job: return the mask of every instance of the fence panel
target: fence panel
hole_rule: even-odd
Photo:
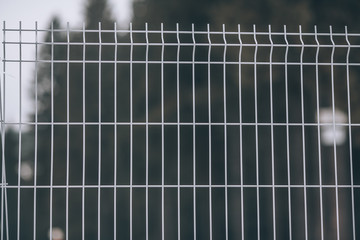
[[[242,30],[240,25],[235,29],[205,27],[183,30],[178,24],[171,29],[157,28],[145,24],[143,29],[118,29],[115,23],[113,29],[90,29],[52,24],[47,29],[18,27],[9,29],[4,21],[2,31],[1,118],[1,239],[358,239],[359,233],[360,166],[360,34],[348,32],[347,28],[322,31],[303,32],[301,27],[291,31],[285,28]]]

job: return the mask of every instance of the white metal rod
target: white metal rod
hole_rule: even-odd
[[[50,103],[51,113],[51,133],[50,148],[51,146],[50,153],[50,195],[49,204],[50,208],[49,225],[50,225],[49,230],[49,239],[52,239],[53,221],[53,187],[54,159],[54,108],[54,63],[53,65],[54,56],[54,25],[52,21],[51,26],[51,44],[52,42],[51,49],[51,55],[50,76],[50,89],[51,87],[50,93],[51,101],[50,99],[51,105]]]
[[[258,117],[257,88],[257,60],[258,42],[256,36],[256,27],[257,26],[253,25],[253,35],[255,43],[254,60],[254,90],[255,110],[255,145],[256,153],[255,151],[256,157],[256,186],[257,184],[256,190],[256,194],[257,214],[257,239],[260,240],[260,205],[259,200],[260,202],[259,195],[259,150],[258,121]]]
[[[211,60],[211,55],[212,45],[210,34],[210,26],[208,23],[207,26],[208,33],[207,37],[209,45],[208,52],[208,64],[207,68],[208,72],[208,122],[211,123],[212,122],[211,111],[211,66],[210,64]],[[210,123],[208,129],[209,129],[208,135],[209,141],[208,143],[209,147],[208,153],[209,155],[209,184],[211,187],[212,183],[212,132],[212,127]],[[209,191],[209,221],[210,231],[212,231],[212,189],[210,186]]]
[[[3,82],[0,81],[0,96],[1,104],[0,102],[1,128],[1,140],[2,140],[1,144],[2,150],[2,172],[1,181],[2,185],[1,192],[1,223],[0,221],[1,226],[0,228],[2,233],[6,232],[6,239],[9,239],[8,213],[7,194],[7,189],[5,188],[7,185],[6,175],[5,152],[5,133],[6,131],[5,122],[5,77],[6,67],[4,59],[6,58],[5,48],[5,44],[4,42],[3,47],[3,56],[2,60],[3,66],[2,64],[3,70]],[[4,29],[3,32],[3,42],[6,38]],[[1,234],[1,240],[4,238],[4,234]],[[5,28],[5,20],[3,23],[3,29]],[[4,228],[4,222],[5,224],[5,231]],[[1,81],[1,76],[0,79]],[[5,213],[5,218],[4,216]]]
[[[252,184],[246,184],[242,185],[238,184],[227,184],[228,188],[239,188],[243,187],[246,188],[271,188],[274,186],[271,184],[258,184],[260,185]],[[128,188],[137,188],[139,189],[148,187],[149,188],[160,188],[163,186],[160,184],[151,184],[147,185],[143,184],[139,184],[133,185],[125,184],[123,185],[117,185],[114,187],[123,189]],[[205,184],[199,184],[195,185],[191,184],[184,184],[180,186],[183,188],[210,188],[208,187],[217,188],[225,188],[225,184],[211,184],[213,185]],[[320,184],[308,185],[310,184],[305,185],[301,184],[292,184],[290,188],[310,188],[308,189],[320,188]],[[80,185],[72,185],[68,186],[64,185],[53,185],[53,189],[67,189],[65,188],[74,189],[80,189],[84,186]],[[36,185],[38,186],[30,185],[21,185],[20,188],[23,189],[31,189],[35,188],[42,189],[49,189],[51,185]],[[349,186],[351,185],[337,184],[338,188],[345,189],[360,188],[360,185]],[[177,184],[165,184],[163,188],[177,188]],[[278,188],[288,188],[288,184],[276,184],[275,187]],[[10,189],[16,189],[19,188],[15,185],[8,185],[3,188]],[[96,185],[86,185],[85,188],[88,189],[93,189],[98,187],[97,183]],[[104,188],[114,188],[113,184],[106,185],[103,184],[99,187]],[[337,186],[334,184],[327,185],[322,185],[323,188],[334,188]]]
[[[110,60],[102,60],[101,63],[113,64],[114,62],[118,63],[127,64],[133,63],[134,64],[145,64],[147,62],[142,60],[134,60],[131,62],[128,60],[116,60],[118,61]],[[286,63],[289,66],[301,66],[299,65],[308,66],[314,66],[317,64],[314,62],[304,62],[302,63],[293,61]],[[34,60],[28,59],[19,60],[17,59],[5,59],[4,62],[8,63],[20,63],[18,62],[27,63],[34,63]],[[242,64],[245,65],[269,65],[269,62],[263,62],[243,61]],[[82,60],[54,60],[54,63],[82,63]],[[342,66],[346,67],[347,63],[338,62],[334,62],[332,66]],[[211,61],[210,65],[224,65],[223,61]],[[148,60],[147,64],[161,64],[161,61],[155,60]],[[209,63],[206,61],[195,61],[194,63],[197,65],[206,65]],[[240,63],[237,61],[227,61],[225,65],[237,65]],[[180,64],[185,65],[192,65],[193,61],[180,61]],[[360,67],[360,62],[351,62],[347,66],[353,66]],[[285,62],[277,62],[271,63],[275,66],[285,66]],[[323,62],[319,62],[321,63],[316,63],[320,66],[331,66],[331,63]],[[177,61],[167,60],[163,64],[177,64]],[[99,63],[99,60],[87,60],[86,63]],[[38,63],[50,63],[50,60],[40,60],[39,58]],[[215,47],[214,43],[211,47]]]
[[[149,95],[149,66],[148,62],[149,56],[149,46],[148,29],[148,25],[146,22],[145,27],[145,36],[147,45],[146,46],[145,75],[146,73],[145,80],[146,101],[146,126],[145,124],[146,130],[146,137],[145,135],[146,141],[145,151],[146,165],[146,232],[146,240],[148,240],[149,236],[149,191],[148,187],[149,183],[149,135],[149,128],[148,124],[149,120]]]
[[[286,109],[285,107],[286,115],[286,141],[287,163],[287,172],[288,194],[288,214],[289,222],[288,220],[289,232],[289,240],[292,240],[292,217],[291,196],[291,175],[290,168],[291,170],[290,163],[290,149],[289,128],[289,106],[288,85],[288,66],[289,65],[285,64],[285,103]],[[287,32],[286,25],[284,25],[284,38],[287,45],[285,55],[285,62],[289,61],[288,60],[288,55],[289,49],[287,37]]]
[[[165,165],[164,158],[164,129],[164,63],[163,65],[164,57],[164,48],[165,44],[163,30],[163,23],[161,23],[161,40],[163,44],[161,48],[161,124],[161,159],[162,165],[161,163],[162,169],[161,168],[162,177],[162,181],[161,198],[162,196],[161,205],[161,209],[162,208],[161,212],[162,218],[161,216],[162,226],[162,240],[166,239],[165,238],[165,216],[164,203],[165,205],[164,190],[165,179],[164,174],[164,163]]]
[[[99,123],[98,130],[98,214],[97,212],[98,218],[98,227],[97,225],[98,231],[98,240],[102,239],[101,238],[101,224],[100,226],[101,220],[101,169],[101,160],[102,162],[101,153],[102,153],[101,148],[101,135],[102,137],[101,130],[102,130],[101,125],[102,120],[101,116],[102,110],[101,112],[102,97],[101,90],[102,80],[101,76],[102,72],[101,62],[102,54],[102,48],[101,27],[101,23],[100,21],[98,25],[99,29],[99,53],[98,51],[99,56],[98,75],[98,119]]]
[[[121,64],[131,64],[129,63],[138,64],[145,64],[147,62],[142,60],[134,60],[131,62],[128,60],[116,60],[118,61],[110,60],[102,60],[101,63],[113,64],[115,62]],[[316,64],[315,62],[302,62],[304,63],[292,61],[286,63],[289,66],[301,66],[299,65],[308,66],[315,66]],[[25,59],[21,60],[15,59],[5,59],[4,62],[15,63],[19,62],[28,63],[33,63],[36,61],[29,59]],[[245,65],[268,65],[269,62],[262,61],[264,62],[258,61],[257,62],[251,61],[243,61],[242,64]],[[82,63],[82,60],[54,60],[54,63]],[[147,64],[161,64],[161,60],[148,60]],[[189,61],[183,60],[185,61],[180,61],[180,64],[185,65],[192,65],[193,61]],[[209,63],[206,61],[199,61],[201,60],[193,62],[198,65],[206,65]],[[223,61],[211,61],[211,65],[223,65]],[[334,62],[332,65],[335,66],[347,66],[347,64],[339,62]],[[322,66],[332,66],[331,63],[326,62],[321,62],[317,65]],[[167,64],[177,64],[177,62],[172,60],[167,60],[162,63]],[[227,61],[226,64],[229,65],[238,65],[238,61]],[[279,66],[285,65],[286,62],[273,62],[272,64],[275,66],[281,65]],[[352,62],[348,64],[350,66],[360,66],[360,62]],[[50,60],[40,60],[39,58],[38,63],[50,63]],[[87,63],[99,63],[99,60],[87,60]],[[215,47],[215,44],[212,44],[212,47]],[[261,47],[259,44],[257,47]],[[276,47],[275,45],[272,47]],[[230,43],[228,46],[229,47]]]
[[[85,89],[86,85],[86,48],[85,43],[83,46],[83,53],[82,72],[83,76],[82,80],[83,90],[83,95],[82,102],[83,100],[82,113],[82,120],[83,118],[82,127],[82,155],[83,153],[82,160],[82,201],[81,199],[82,205],[82,212],[81,216],[82,220],[81,223],[82,240],[85,240],[85,188],[86,180],[85,182],[86,176],[86,144],[86,123],[85,125],[86,119],[86,93]],[[87,42],[86,41],[85,27],[85,23],[83,23],[83,30],[82,35],[83,39],[83,43]]]
[[[10,239],[9,236],[9,223],[8,210],[7,193],[7,189],[5,189],[4,192],[4,203],[5,211],[4,209],[5,213],[5,223],[6,235],[6,239]],[[4,174],[4,179],[6,180],[6,174]],[[7,184],[6,181],[4,182]],[[3,166],[5,167],[5,165]],[[4,169],[5,172],[5,168]]]
[[[316,92],[317,112],[317,123],[318,121],[317,131],[318,139],[317,137],[318,144],[318,148],[319,168],[319,178],[320,190],[319,188],[320,194],[320,218],[321,240],[324,240],[324,233],[323,218],[324,220],[323,213],[323,199],[322,178],[322,166],[321,145],[321,135],[320,130],[321,132],[320,121],[320,110],[319,89],[319,69],[317,64],[316,66]],[[315,25],[314,29],[315,35],[315,40],[318,46],[316,53],[316,63],[318,63],[319,59],[320,44],[316,33],[317,33],[317,28]]]
[[[223,24],[223,40],[225,45],[223,55],[223,62],[224,60],[223,69],[223,98],[224,104],[223,102],[224,113],[223,111],[224,117],[224,164],[225,174],[224,172],[225,180],[225,231],[225,239],[228,240],[229,231],[228,224],[228,190],[227,186],[228,182],[228,173],[227,152],[227,124],[226,126],[227,120],[227,104],[226,100],[227,96],[226,85],[226,67],[227,47],[227,42],[225,34],[225,24]]]
[[[1,181],[1,207],[0,205],[1,211],[1,217],[0,221],[1,227],[0,225],[1,233],[2,233],[3,233],[4,229],[3,231],[4,225],[3,227],[4,221],[4,208],[5,188],[2,186],[5,185],[5,175],[4,177],[5,169],[5,160],[4,155],[5,157],[4,150],[4,127],[3,122],[4,122],[2,108],[3,101],[2,90],[2,82],[0,77],[0,87],[1,87],[0,91],[1,95],[0,97],[1,101],[0,105],[1,109],[0,108],[1,120],[1,144],[2,156],[1,154],[2,159],[1,164],[2,164]],[[0,240],[1,239],[2,240],[4,238],[3,234],[1,234]],[[2,63],[4,63],[3,60],[4,59],[1,59]],[[4,71],[3,74],[3,76],[5,76]]]
[[[305,124],[304,117],[304,87],[303,68],[303,64],[304,47],[305,45],[302,38],[302,30],[300,25],[299,28],[299,36],[302,46],[300,56],[300,81],[301,87],[300,85],[301,95],[301,107],[302,137],[302,148],[303,168],[303,183],[306,187],[306,161],[305,142],[305,137],[306,137],[305,133],[305,129],[304,122]],[[305,239],[307,240],[308,238],[308,228],[307,207],[307,190],[308,189],[304,188],[304,214],[305,234]]]
[[[273,43],[271,29],[271,25],[269,25],[269,40],[271,44],[270,54],[269,59],[269,73],[270,95],[270,110],[271,132],[271,160],[272,182],[272,186],[273,184],[272,193],[272,211],[273,217],[272,215],[273,225],[273,239],[275,240],[276,238],[276,202],[275,194],[276,196],[275,190],[276,190],[274,186],[275,184],[275,166],[274,145],[274,127],[273,123],[274,123],[273,102],[273,77],[272,79],[273,71],[272,65],[273,53]]]
[[[117,125],[114,125],[114,185],[118,184],[117,183],[117,155],[118,157],[117,148],[117,133],[118,133],[117,129]],[[117,94],[117,65],[115,62],[114,67],[114,122],[117,122],[117,99],[118,101]],[[116,239],[117,235],[117,190],[115,186],[114,188],[114,193],[113,191],[114,197],[114,204],[113,202],[114,212],[114,239]],[[114,26],[114,39],[115,43],[114,52],[114,60],[118,59],[117,58],[118,48],[116,43],[118,42],[116,30],[117,26],[115,21]]]
[[[241,212],[241,239],[243,240],[245,239],[244,234],[245,234],[244,225],[244,186],[243,188],[244,182],[244,177],[243,156],[243,140],[242,133],[243,135],[242,118],[242,51],[243,49],[242,44],[241,33],[240,24],[238,24],[238,37],[240,45],[239,52],[239,66],[238,70],[239,78],[239,85],[238,89],[239,93],[239,134],[240,142],[239,140],[240,162],[240,174],[241,196],[240,202]]]
[[[242,44],[243,46],[250,47],[255,47],[256,45],[259,47],[271,47],[271,44],[267,43],[260,43],[256,44],[248,42]],[[16,41],[7,41],[3,43],[10,45],[16,45],[20,43]],[[25,41],[21,44],[28,45],[33,45],[37,43],[33,41]],[[286,44],[280,43],[274,43],[273,46],[276,47],[286,47]],[[130,46],[130,43],[122,42],[118,42],[117,45],[120,46]],[[150,42],[148,46],[161,46],[161,43],[155,42]],[[133,43],[134,46],[146,46],[146,43],[142,42]],[[303,45],[295,43],[290,43],[291,47],[299,48]],[[347,44],[336,44],[336,48],[347,48]],[[331,49],[334,46],[331,44],[322,44],[322,47]],[[193,43],[183,42],[179,45],[184,46],[192,46]],[[197,42],[195,46],[207,46],[208,43]],[[214,46],[224,47],[224,43],[212,43],[213,47]],[[316,44],[306,44],[306,48],[316,48]],[[93,42],[87,42],[86,45],[89,46],[97,46],[97,43]],[[168,46],[175,46],[178,44],[175,42],[169,42],[165,44]],[[229,43],[226,45],[230,46],[239,47],[239,43]],[[45,42],[39,41],[38,44],[41,45],[50,45],[50,42]],[[78,45],[84,45],[80,42],[71,42],[70,44],[75,46]],[[109,42],[107,43],[104,42],[103,45],[106,46],[114,46],[114,43]],[[66,45],[66,42],[56,42],[57,45]],[[360,48],[360,45],[355,44],[351,46],[354,48]],[[306,33],[303,33],[302,36],[314,36],[314,34],[310,35]],[[133,33],[145,33],[142,31],[135,31],[134,29]],[[265,35],[257,31],[256,35]],[[216,32],[210,32],[211,35],[216,35]],[[325,36],[320,33],[318,33],[317,36]],[[333,36],[344,36],[337,34],[333,34]],[[278,35],[274,31],[271,35]],[[150,34],[153,32],[149,31],[147,32]],[[161,34],[160,30],[157,34]],[[292,33],[288,33],[289,37]],[[103,33],[107,31],[102,30]],[[194,33],[196,36],[197,34],[195,31]],[[292,35],[293,36],[300,36],[298,35]],[[268,37],[268,31],[266,35]],[[229,35],[228,31],[226,34]],[[163,33],[166,34],[166,31]],[[68,31],[71,33],[72,31]],[[25,32],[25,30],[22,31]]]
[[[37,156],[38,146],[38,124],[37,126],[38,118],[38,75],[37,73],[38,69],[38,65],[37,61],[38,57],[38,46],[39,45],[35,44],[35,94],[35,127],[34,132],[35,130],[34,149],[34,186],[38,185],[37,184],[37,162],[38,154]],[[33,229],[33,239],[36,239],[36,230],[37,220],[36,216],[37,204],[36,206],[37,200],[37,192],[35,188],[34,189],[34,197],[33,212],[34,216]],[[38,34],[37,30],[38,26],[37,22],[35,22],[35,37],[36,43],[38,40]]]
[[[21,181],[21,161],[22,155],[21,151],[22,147],[22,127],[20,123],[18,130],[18,139],[19,143],[18,156],[18,189],[17,194],[18,192],[17,205],[17,239],[19,240],[20,238],[20,215],[21,217],[20,208],[20,203],[21,193],[20,189]],[[19,123],[23,122],[22,121],[22,103],[21,105],[22,99],[22,65],[20,61],[19,65]],[[22,37],[22,30],[21,32],[22,24],[20,20],[19,25],[19,58],[21,61],[22,57],[22,43],[21,45]],[[5,98],[6,100],[6,95]]]
[[[349,147],[350,167],[350,172],[351,190],[352,220],[352,227],[353,239],[355,240],[356,238],[355,210],[354,197],[354,190],[353,169],[353,164],[352,143],[352,134],[351,121],[352,123],[351,116],[351,103],[350,88],[349,63],[349,59],[351,47],[351,44],[348,38],[348,31],[346,26],[345,29],[345,36],[348,47],[346,57],[346,64],[347,62],[346,69],[347,90],[347,102],[348,118],[349,128],[348,126],[349,142]]]
[[[65,212],[66,216],[65,234],[65,238],[68,239],[69,235],[69,182],[69,174],[70,154],[70,135],[69,131],[70,113],[70,95],[69,91],[70,77],[70,67],[69,63],[70,57],[70,37],[69,28],[70,30],[69,22],[67,22],[67,31],[66,35],[67,39],[67,54],[66,75],[66,126],[66,210]]]
[[[127,126],[133,125],[140,126],[150,125],[151,126],[160,126],[163,124],[160,122],[128,122],[101,122],[103,123],[95,122],[85,122],[85,126],[99,126],[97,125],[107,126],[111,125],[112,126],[116,125]],[[204,122],[196,122],[195,125],[200,126],[206,126],[210,125],[215,126],[221,126],[225,125],[232,126],[256,126],[254,125],[263,126],[271,126],[271,123],[261,122],[257,123],[257,124],[249,122],[242,122],[241,124],[237,122],[229,122],[225,123],[219,122],[210,122],[212,123]],[[332,123],[319,123],[313,122],[315,123],[287,123],[289,124],[283,123],[273,123],[274,126],[295,126],[299,127],[303,126],[308,127],[327,126],[332,126]],[[360,123],[335,123],[335,126],[354,127],[360,127]],[[8,122],[3,125],[35,125],[35,122],[26,122],[18,123],[12,122]],[[80,126],[84,124],[83,122],[69,122],[69,126]],[[164,126],[176,126],[178,122],[164,122]],[[195,123],[189,122],[182,122],[178,124],[181,126],[191,126]],[[38,122],[37,125],[47,126],[51,126],[51,121],[47,122]],[[53,125],[56,126],[65,126],[68,124],[65,122],[54,122]]]
[[[130,155],[130,170],[129,168],[130,174],[130,180],[129,178],[130,186],[130,202],[129,206],[130,210],[130,214],[129,221],[130,221],[129,226],[129,230],[130,240],[134,239],[133,238],[133,187],[132,189],[133,183],[133,123],[133,72],[133,63],[132,65],[133,57],[133,45],[131,45],[130,50],[130,80],[129,78],[130,84],[130,124]],[[129,35],[130,37],[130,42],[133,43],[132,23],[130,23],[129,27],[130,31]]]
[[[195,110],[195,46],[194,48],[195,41],[194,28],[194,24],[192,24],[192,40],[193,44],[192,59],[192,101],[193,113],[192,120],[193,140],[193,185],[197,184],[196,183],[196,128],[195,124],[196,120],[195,115],[196,111]],[[197,217],[196,212],[196,189],[194,186],[193,191],[193,212],[194,232],[194,239],[197,239],[196,235],[197,231],[196,226],[196,221]],[[211,233],[210,234],[210,240],[211,238]],[[210,230],[211,231],[211,227]]]
[[[144,30],[132,30],[132,31],[125,29],[117,29],[116,32],[119,33],[131,33],[129,32],[138,33],[144,33]],[[189,30],[180,30],[179,33],[186,35],[186,34],[191,35],[193,31]],[[258,31],[256,34],[260,36],[268,36],[268,31]],[[199,30],[193,32],[197,35],[207,35],[207,31],[203,31]],[[162,30],[148,30],[148,33],[153,34],[160,34]],[[98,33],[98,29],[87,29],[85,33]],[[15,31],[16,32],[19,30],[16,28],[4,28],[5,31],[11,32]],[[74,28],[69,31],[71,33],[82,32],[82,28],[76,29]],[[211,35],[221,35],[224,33],[221,31],[211,31]],[[299,32],[297,31],[295,32],[288,32],[288,36],[299,36]],[[359,37],[360,33],[348,33],[348,37]],[[176,34],[176,30],[165,30],[164,33],[167,34]],[[305,32],[301,34],[304,36],[314,36],[315,34],[311,32]],[[322,36],[329,37],[331,33],[322,32],[324,33],[318,33],[318,36]],[[238,35],[238,31],[229,31],[225,34],[230,35]],[[31,28],[24,28],[22,32],[34,32],[35,30]],[[55,29],[55,32],[67,32],[66,27],[61,29]],[[240,33],[243,35],[248,35],[253,36],[253,31],[245,32]],[[273,32],[272,35],[277,36],[283,36],[283,32]],[[50,32],[52,29],[40,29],[39,27],[38,32]],[[114,30],[110,29],[106,30],[102,30],[103,33],[114,33]],[[333,33],[332,36],[344,36],[344,33]]]
[[[334,136],[333,141],[333,147],[334,161],[335,181],[336,189],[335,187],[336,201],[336,226],[337,240],[340,240],[340,234],[339,213],[339,201],[338,182],[338,178],[337,167],[338,169],[337,160],[337,148],[336,139]],[[333,45],[332,51],[331,54],[331,89],[332,109],[332,113],[333,133],[335,134],[336,127],[335,126],[335,92],[334,87],[335,89],[334,82],[334,65],[333,67],[335,49],[335,45],[332,34],[332,27],[331,25],[329,29],[330,31],[330,39]]]
[[[180,132],[181,134],[180,123],[180,71],[180,48],[179,29],[179,25],[177,22],[176,27],[177,31],[177,35],[176,36],[178,45],[177,48],[177,53],[176,57],[177,61],[176,70],[176,82],[177,98],[176,102],[177,106],[177,186],[177,217],[178,225],[177,223],[178,239],[179,240],[181,239],[181,205],[180,198],[181,194],[180,190],[181,186],[181,175],[180,177],[181,172],[180,167],[181,167],[180,160],[181,162],[180,156],[181,158],[181,149],[180,145],[181,137]]]

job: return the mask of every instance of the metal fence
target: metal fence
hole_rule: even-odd
[[[2,175],[1,182],[1,239],[358,239],[360,216],[360,173],[360,34],[343,29],[310,29],[264,28],[232,26],[216,28],[189,26],[147,26],[137,29],[120,30],[115,26],[101,26],[96,30],[51,24],[48,29],[38,28],[7,27],[3,22],[2,37],[1,116]],[[30,49],[35,54],[24,57],[24,49]]]

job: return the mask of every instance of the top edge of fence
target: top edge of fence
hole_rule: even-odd
[[[256,28],[252,31],[247,31],[249,30],[242,31],[239,23],[237,31],[229,30],[225,30],[226,24],[222,31],[216,30],[211,30],[209,26],[206,30],[179,30],[178,24],[175,25],[175,29],[170,30],[170,29],[164,31],[163,24],[160,25],[158,30],[140,29],[134,29],[132,26],[128,29],[117,29],[116,23],[114,23],[114,29],[89,29],[84,27],[77,27],[79,26],[72,27],[68,24],[64,27],[52,29],[51,27],[45,28],[38,28],[36,24],[33,29],[28,27],[22,29],[21,25],[18,27],[6,27],[5,20],[2,25],[2,31],[12,32],[10,31],[23,32],[64,32],[75,33],[79,32],[92,33],[96,33],[100,32],[105,33],[134,34],[138,33],[157,34],[190,34],[205,35],[209,34],[216,35],[224,35],[222,34],[231,35],[254,35],[277,36],[275,35],[282,36],[343,36],[355,37],[360,36],[360,33],[352,32],[348,32],[347,26],[343,26],[343,31],[339,32],[335,32],[330,30],[333,26],[329,26],[328,31],[318,31],[316,25],[314,25],[313,31],[300,31],[301,25],[299,26],[297,31],[288,31],[286,25],[282,26],[283,30],[281,31],[271,31],[273,25],[269,25],[267,30],[256,30]]]

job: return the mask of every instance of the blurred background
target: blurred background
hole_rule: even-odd
[[[130,239],[130,213],[133,220],[133,239],[146,239],[146,189],[140,186],[130,191],[129,184],[208,185],[248,185],[243,191],[238,187],[227,188],[228,232],[230,239],[256,239],[259,231],[261,239],[273,239],[275,224],[276,239],[305,239],[305,234],[312,239],[337,239],[336,194],[339,200],[340,239],[354,239],[353,220],[360,223],[359,188],[354,188],[354,214],[352,210],[352,192],[349,184],[360,185],[360,147],[360,97],[359,66],[331,65],[332,53],[334,63],[347,63],[347,48],[336,48],[334,55],[330,35],[318,37],[320,44],[331,46],[322,48],[308,47],[302,52],[300,47],[285,48],[253,47],[196,46],[170,47],[135,45],[102,45],[100,54],[98,32],[66,32],[68,20],[70,29],[85,29],[97,30],[101,21],[101,29],[112,30],[116,21],[118,29],[128,29],[131,21],[133,30],[144,30],[147,22],[149,30],[160,30],[162,22],[165,30],[175,31],[178,22],[180,30],[187,30],[206,31],[208,23],[211,31],[223,31],[222,24],[226,24],[226,31],[238,31],[239,23],[243,32],[253,32],[254,23],[258,32],[277,32],[297,32],[313,33],[315,24],[319,33],[329,33],[331,24],[333,33],[344,33],[346,25],[349,33],[360,33],[360,2],[353,0],[336,1],[332,0],[255,0],[251,1],[219,0],[196,1],[154,0],[122,1],[90,0],[66,2],[56,5],[45,2],[38,5],[18,0],[16,4],[4,1],[0,3],[2,19],[8,20],[12,14],[22,20],[22,28],[35,29],[34,20],[39,20],[38,29],[51,28],[59,31],[42,33],[10,32],[1,35],[4,41],[55,42],[53,49],[50,44],[32,44],[31,48],[8,45],[2,56],[5,60],[23,58],[31,61],[20,63],[5,62],[2,66],[5,83],[5,155],[7,183],[11,186],[30,186],[20,189],[8,188],[9,236],[15,237],[19,226],[20,239],[33,239],[35,218],[36,239],[49,239],[50,211],[52,207],[52,227],[64,235],[67,231],[68,239],[80,239],[82,235],[82,213],[85,217],[84,239],[97,239],[99,216],[101,240],[114,238],[114,227],[119,239]],[[177,187],[164,189],[165,239],[176,239],[178,235],[178,208],[180,204],[180,239],[209,239],[211,221],[213,239],[225,239],[225,188],[196,187],[195,196],[192,188],[181,188],[179,197]],[[160,239],[162,232],[162,188],[148,188],[149,239]],[[290,65],[248,64],[178,64],[145,64],[147,52],[149,61],[199,61],[222,62],[225,52],[227,62],[269,62],[272,49],[272,62],[294,62]],[[135,34],[102,32],[101,43],[130,43],[146,43],[145,32]],[[351,129],[345,124],[334,145],[332,128],[321,127],[320,136],[317,125],[318,112],[322,123],[332,123],[333,102],[336,109],[336,122],[355,124]],[[279,36],[271,38],[276,43],[302,44],[299,36]],[[359,49],[351,48],[349,63],[360,63]],[[160,32],[148,35],[150,43],[162,43]],[[168,33],[164,36],[167,43],[177,43],[177,35]],[[181,34],[181,43],[192,43],[192,34]],[[302,39],[306,44],[316,46],[316,39],[310,35]],[[258,43],[270,43],[269,35],[257,35]],[[13,17],[3,28],[20,28]],[[224,43],[221,35],[214,34],[210,36],[213,43]],[[344,34],[333,39],[336,44],[347,44]],[[198,34],[195,42],[208,43],[207,35]],[[98,191],[97,184],[125,186],[116,189],[103,187]],[[254,44],[253,35],[244,35],[244,43]],[[317,55],[320,65],[299,65],[300,60],[314,64]],[[48,187],[33,189],[34,184],[44,186],[59,185],[51,191]],[[352,45],[359,45],[360,37],[349,38]],[[194,119],[198,123],[220,123],[216,125],[191,125]],[[239,43],[239,39],[228,36],[227,43]],[[235,124],[224,127],[224,111],[227,122]],[[348,186],[335,190],[336,176],[338,185]],[[168,125],[161,127],[162,115]],[[100,218],[97,210],[100,192]],[[75,44],[65,45],[68,37]],[[262,185],[257,196],[256,184]],[[273,194],[272,184],[279,185]],[[83,41],[96,44],[83,46]],[[78,186],[66,190],[65,185]],[[185,124],[177,127],[177,120]],[[304,183],[314,187],[303,188]],[[297,187],[287,188],[288,183]],[[88,186],[84,192],[81,185]],[[197,209],[193,208],[195,198]],[[152,124],[145,126],[147,120]]]

